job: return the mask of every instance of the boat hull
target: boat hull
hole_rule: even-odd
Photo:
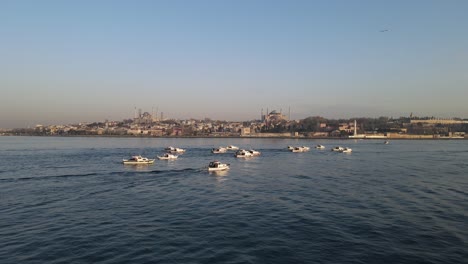
[[[125,161],[124,159],[123,164],[126,165],[146,165],[153,164],[154,162],[154,160],[145,161],[141,162],[140,160],[140,162],[134,161]]]
[[[178,158],[176,157],[162,157],[158,156],[158,159],[161,160],[174,160]]]
[[[208,171],[222,171],[229,170],[229,167],[225,167],[221,168],[208,168]]]

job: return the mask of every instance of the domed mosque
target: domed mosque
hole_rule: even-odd
[[[280,112],[282,111],[278,112],[275,110],[274,110],[269,113],[265,115],[262,115],[262,120],[263,122],[272,123],[277,123],[284,120],[288,120],[287,116],[284,115]]]

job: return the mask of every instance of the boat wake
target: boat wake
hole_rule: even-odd
[[[36,176],[28,177],[6,178],[0,179],[0,182],[7,182],[28,181],[33,180],[37,181],[64,178],[90,177],[91,176],[133,176],[137,174],[142,175],[151,175],[160,174],[175,175],[182,174],[190,172],[201,172],[206,170],[203,168],[184,168],[186,169],[163,170],[138,171],[118,171],[103,173],[92,173],[76,174],[56,175],[52,175]]]
[[[49,175],[43,176],[27,177],[7,178],[0,179],[0,181],[9,182],[21,181],[36,180],[43,180],[57,178],[79,177],[95,176],[100,174],[96,173],[87,173],[85,174],[79,174],[59,175]]]

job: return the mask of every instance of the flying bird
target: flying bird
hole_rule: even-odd
[[[387,29],[383,29],[383,30],[378,31],[380,32],[386,32],[390,30]]]

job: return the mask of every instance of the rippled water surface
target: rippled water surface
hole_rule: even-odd
[[[227,139],[74,138],[33,137],[0,137],[0,263],[468,263],[468,141],[393,141],[386,145],[380,140],[359,140]],[[174,161],[160,161],[148,166],[124,166],[120,160],[136,154],[151,157],[159,156],[168,145],[185,148],[187,152]],[[237,160],[232,154],[211,154],[211,148],[229,144],[262,151],[261,157]],[[215,159],[231,164],[231,170],[221,174],[208,173],[204,167]],[[304,145],[312,147],[309,153],[293,153],[286,151],[287,145]],[[329,149],[338,145],[348,146],[354,150],[351,154],[334,153]],[[326,145],[326,150],[312,149],[317,144]]]

